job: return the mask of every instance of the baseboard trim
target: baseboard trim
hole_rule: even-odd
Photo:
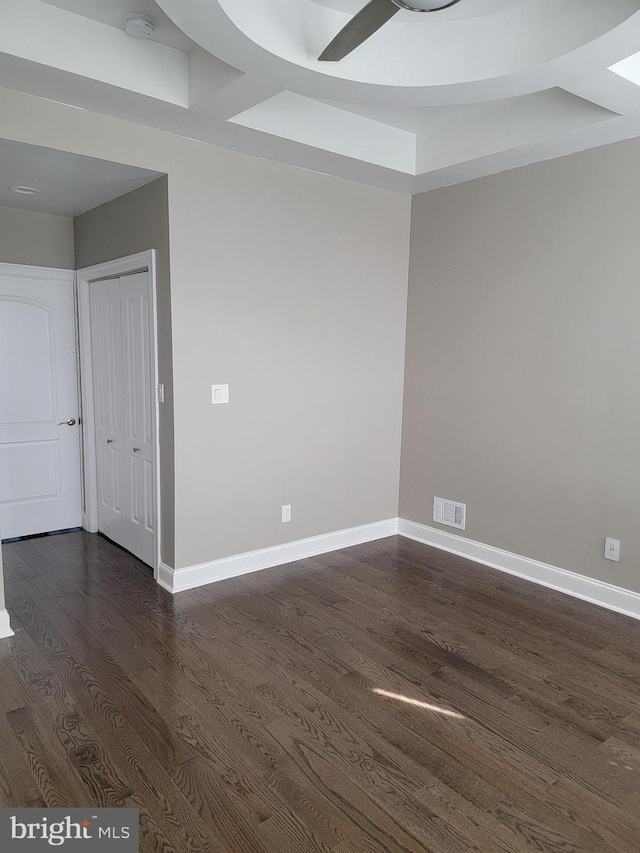
[[[161,562],[159,565],[156,581],[160,586],[169,592],[173,593],[173,578],[175,570],[169,567],[165,564]]]
[[[625,589],[497,548],[425,525],[400,518],[398,522],[398,534],[405,537],[463,557],[506,573],[516,576],[619,613],[640,620],[640,593]]]
[[[14,634],[13,630],[11,629],[9,613],[5,608],[4,610],[0,610],[0,639],[7,638],[13,636]]]
[[[170,592],[175,593],[268,568],[293,562],[359,544],[365,543],[397,534],[398,530],[398,518],[390,518],[385,520],[298,540],[267,548],[244,553],[221,559],[184,568],[174,569],[161,563],[159,567],[158,584]]]
[[[290,542],[176,570],[160,563],[157,583],[172,594],[261,570],[398,534],[413,540],[459,556],[633,618],[640,620],[640,593],[635,592],[501,549],[406,519],[391,518],[381,521]],[[0,611],[0,638],[12,635],[7,611]]]

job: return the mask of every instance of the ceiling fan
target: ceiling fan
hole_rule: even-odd
[[[432,12],[442,10],[454,5],[461,0],[371,0],[368,4],[355,15],[351,20],[336,36],[319,57],[319,61],[339,61],[349,54],[378,30],[402,9],[417,12]]]

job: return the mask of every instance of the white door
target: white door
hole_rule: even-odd
[[[82,517],[75,315],[73,273],[61,270],[38,270],[0,265],[0,534],[4,539],[81,526]]]
[[[99,530],[149,565],[154,565],[156,511],[154,440],[155,428],[153,323],[149,273],[143,272],[90,284],[92,358],[96,431]]]

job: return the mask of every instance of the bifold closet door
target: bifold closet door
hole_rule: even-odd
[[[154,423],[153,323],[148,272],[143,272],[90,284],[92,360],[96,433],[98,496],[98,526],[100,531],[149,565],[153,566],[155,535],[155,492]]]

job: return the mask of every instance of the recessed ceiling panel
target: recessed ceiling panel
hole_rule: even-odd
[[[439,113],[432,109],[418,136],[417,174],[433,171],[503,151],[508,151],[598,123],[618,119],[618,115],[560,89],[483,104],[470,105],[466,107],[442,108]]]
[[[133,190],[159,177],[160,173],[139,168],[4,139],[0,139],[0,206],[68,216],[75,216]],[[37,195],[19,195],[10,191],[9,186],[25,185],[40,190]]]
[[[414,134],[328,105],[290,92],[284,92],[232,118],[233,123],[332,152],[409,174],[415,174],[416,154],[416,138]]]
[[[619,62],[611,66],[609,70],[640,87],[640,52],[634,54]]]

